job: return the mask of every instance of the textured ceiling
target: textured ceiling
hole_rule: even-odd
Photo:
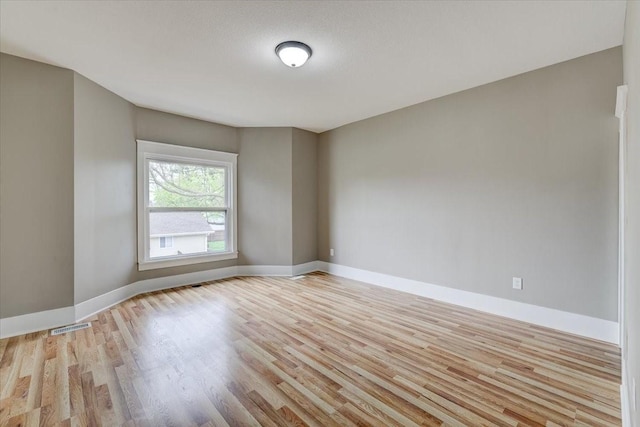
[[[321,131],[417,103],[622,44],[625,1],[428,1],[316,1],[148,2],[114,1],[91,2],[69,1],[20,2],[3,0],[0,4],[0,51],[72,69],[138,105],[236,126],[290,126]],[[314,54],[306,65],[294,70],[283,65],[273,51],[278,42],[294,39],[310,44]]]

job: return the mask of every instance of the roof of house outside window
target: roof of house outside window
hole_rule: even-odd
[[[200,212],[152,212],[150,215],[149,227],[151,236],[184,234],[191,233],[195,234],[202,233],[209,233],[213,231],[206,219]]]

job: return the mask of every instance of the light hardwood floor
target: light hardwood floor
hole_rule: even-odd
[[[252,277],[231,279],[138,296],[91,317],[92,328],[53,337],[47,331],[0,340],[0,425],[122,425],[297,426],[364,425],[397,426],[436,425],[620,425],[620,355],[615,346],[423,298],[315,272],[302,279]]]

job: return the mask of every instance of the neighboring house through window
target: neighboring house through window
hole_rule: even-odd
[[[185,147],[138,140],[138,263],[141,270],[236,258],[236,176],[237,154]]]
[[[160,240],[160,248],[171,248],[173,245],[173,236],[164,236],[159,238]],[[153,230],[151,230],[151,235],[153,239]],[[153,248],[153,245],[151,245],[151,248]],[[153,214],[150,216],[153,217]],[[150,255],[153,257],[153,254]],[[149,227],[152,228],[154,227]]]

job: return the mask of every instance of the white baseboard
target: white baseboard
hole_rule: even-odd
[[[47,329],[68,325],[87,318],[118,303],[143,293],[203,282],[239,276],[291,276],[305,273],[316,270],[316,261],[294,266],[235,266],[170,276],[138,281],[121,287],[109,292],[79,303],[74,306],[0,319],[0,338],[4,338]],[[293,273],[298,271],[303,273]]]
[[[258,265],[251,265],[247,266],[238,266],[237,269],[236,275],[241,276],[292,276],[292,266],[278,266],[266,265],[262,266]]]
[[[619,344],[619,330],[618,323],[606,320],[549,308],[461,290],[393,276],[326,262],[318,261],[317,266],[318,270],[339,276],[409,293],[502,316],[583,336],[612,343]]]
[[[49,329],[74,323],[75,319],[75,313],[73,305],[68,307],[60,308],[0,319],[0,338],[4,338]]]
[[[75,321],[79,321],[91,316],[105,309],[142,293],[171,288],[213,280],[217,280],[230,277],[237,276],[237,266],[228,267],[196,272],[150,279],[143,280],[127,285],[75,305]]]
[[[319,270],[318,265],[318,261],[311,261],[313,262],[309,262],[292,266],[292,276],[296,276],[301,275],[315,271]]]
[[[268,265],[242,266],[238,266],[236,274],[238,276],[295,276],[318,270],[317,261],[307,262],[307,263],[290,266],[272,266]]]
[[[619,339],[618,323],[573,313],[460,290],[398,277],[320,261],[291,266],[236,266],[139,281],[69,307],[0,319],[0,339],[31,332],[67,325],[83,319],[141,293],[171,288],[201,282],[239,276],[295,276],[318,270],[344,277],[414,294],[519,320],[617,344]]]
[[[631,410],[633,406],[630,395],[629,390],[629,380],[627,368],[627,363],[625,359],[625,352],[622,348],[621,369],[621,380],[622,378],[620,389],[621,413],[622,427],[632,427],[631,418]]]
[[[624,380],[620,387],[621,409],[622,423],[622,427],[632,427],[631,420],[629,395],[627,385]]]

